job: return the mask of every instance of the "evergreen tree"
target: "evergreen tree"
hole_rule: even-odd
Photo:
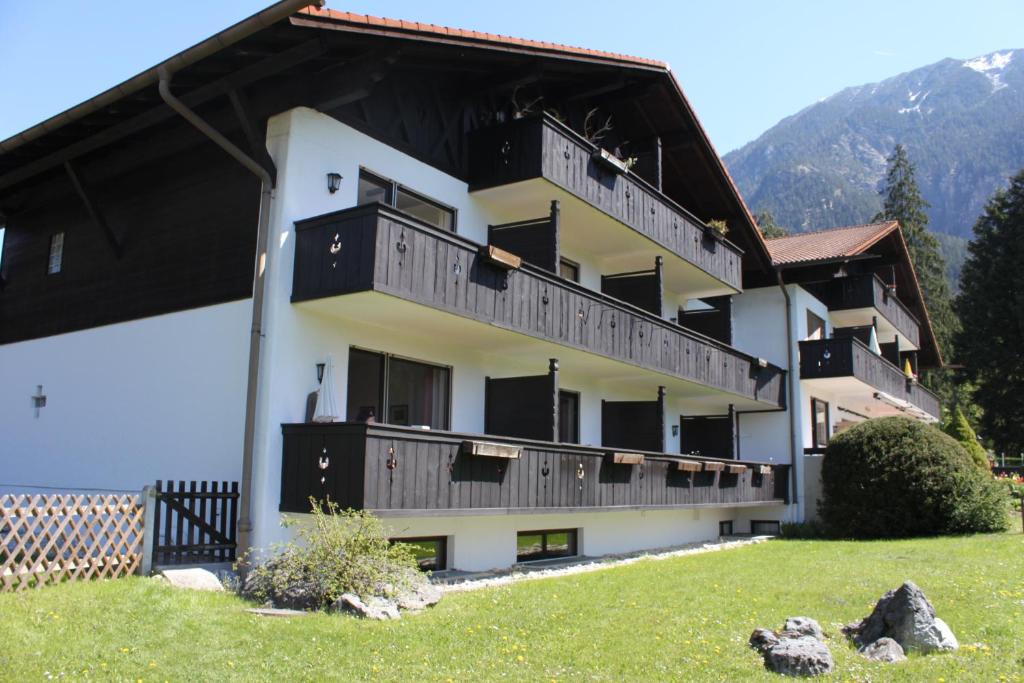
[[[943,428],[944,432],[958,441],[971,456],[977,466],[985,470],[989,470],[989,461],[987,452],[983,446],[979,443],[975,432],[972,428],[962,410],[957,407]]]
[[[1024,347],[1024,279],[1021,275],[1021,264],[1024,260],[1024,169],[1012,179],[1008,189],[999,191],[992,197],[974,227],[974,236],[968,248],[968,258],[963,267],[961,292],[956,305],[963,324],[956,341],[960,359],[965,367],[965,372],[976,384],[974,398],[983,410],[980,420],[983,435],[991,442],[998,453],[1017,455],[1024,453],[1024,357],[1021,352]]]
[[[776,223],[773,214],[768,209],[758,212],[755,216],[755,221],[762,234],[766,239],[770,239],[787,236],[789,231]]]
[[[915,179],[915,168],[903,146],[898,144],[889,158],[885,185],[881,192],[884,200],[882,211],[874,220],[897,220],[900,224],[922,292],[936,338],[944,359],[948,361],[954,354],[953,343],[960,324],[954,310],[944,261],[937,238],[928,229],[927,201],[922,197]],[[947,372],[935,370],[926,376],[925,384],[938,392],[944,404],[949,405],[952,399],[952,381]]]

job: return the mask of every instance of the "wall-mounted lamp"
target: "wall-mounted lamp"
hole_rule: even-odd
[[[318,383],[322,383],[326,364],[324,363],[316,363]]]
[[[342,178],[341,174],[334,172],[327,173],[327,185],[329,193],[333,194],[340,189]]]

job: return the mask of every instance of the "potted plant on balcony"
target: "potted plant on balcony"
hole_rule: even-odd
[[[705,245],[712,250],[716,249],[718,243],[723,242],[728,231],[728,226],[725,220],[719,219],[713,219],[706,222],[704,229],[704,237]]]

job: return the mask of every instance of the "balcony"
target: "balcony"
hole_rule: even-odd
[[[637,380],[637,386],[668,385],[671,396],[695,396],[719,409],[784,408],[784,371],[661,318],[639,307],[583,287],[528,262],[514,265],[494,261],[487,249],[459,235],[436,230],[397,210],[374,203],[298,222],[292,301],[326,314],[344,316],[404,333],[413,325],[422,332],[451,338],[470,348],[534,358],[560,357],[566,367],[582,368],[608,379]]]
[[[915,350],[920,348],[920,338],[919,321],[880,278],[873,273],[835,279],[825,285],[824,297],[832,314],[832,322],[837,327],[852,327],[870,325],[877,320],[877,330],[880,341],[889,341],[898,336],[902,350]]]
[[[560,199],[566,217],[565,246],[613,262],[615,270],[632,271],[647,268],[657,255],[665,257],[669,289],[696,298],[737,293],[741,288],[743,251],[707,227],[701,221],[632,172],[615,169],[601,160],[599,149],[550,116],[544,115],[481,129],[471,134],[469,160],[470,190],[476,198],[495,211],[511,215],[524,210],[534,213],[549,200]]]
[[[901,370],[885,359],[875,354],[861,341],[854,337],[800,341],[800,379],[840,397],[842,406],[868,417],[900,414],[935,422],[941,415],[939,399],[922,386],[907,378]]]
[[[309,497],[334,500],[342,507],[371,510],[381,516],[446,516],[488,513],[494,514],[782,505],[788,500],[788,465],[708,459],[659,453],[613,453],[608,449],[538,441],[415,429],[378,423],[284,424],[280,511],[301,513],[310,511]]]

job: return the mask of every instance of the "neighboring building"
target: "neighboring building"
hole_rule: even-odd
[[[815,517],[821,457],[831,436],[853,424],[874,417],[900,415],[934,423],[942,417],[938,398],[917,382],[922,370],[941,366],[942,360],[907,247],[897,221],[884,222],[804,233],[768,240],[768,249],[785,285],[785,296],[775,283],[752,284],[736,302],[737,342],[754,342],[768,325],[785,325],[788,295],[790,338],[797,342],[791,352],[794,389],[790,411],[805,458],[796,458],[798,490],[805,492],[797,510],[801,520]]]
[[[437,552],[437,567],[482,569],[563,554],[605,554],[701,540],[730,532],[769,531],[802,513],[802,461],[795,421],[809,419],[809,395],[833,405],[825,426],[844,408],[871,416],[845,384],[806,377],[786,383],[795,340],[807,338],[801,313],[789,324],[771,253],[672,74],[663,63],[591,50],[323,10],[286,0],[99,96],[0,144],[0,208],[7,226],[0,262],[0,488],[137,489],[157,479],[241,480],[243,541],[260,547],[285,537],[279,515],[307,511],[309,495],[380,514],[398,537],[419,539]],[[879,301],[841,315],[817,284],[824,262],[782,270],[795,310],[812,309],[831,329],[872,323],[858,314],[874,306],[885,320],[890,304]],[[318,369],[331,356],[335,365],[322,392],[338,394],[337,423],[311,422]],[[892,319],[901,340],[893,359],[937,363],[924,312],[923,343]],[[833,257],[852,269],[872,266],[859,253]],[[889,399],[905,399],[889,382],[875,388]],[[800,404],[786,413],[789,391]]]

